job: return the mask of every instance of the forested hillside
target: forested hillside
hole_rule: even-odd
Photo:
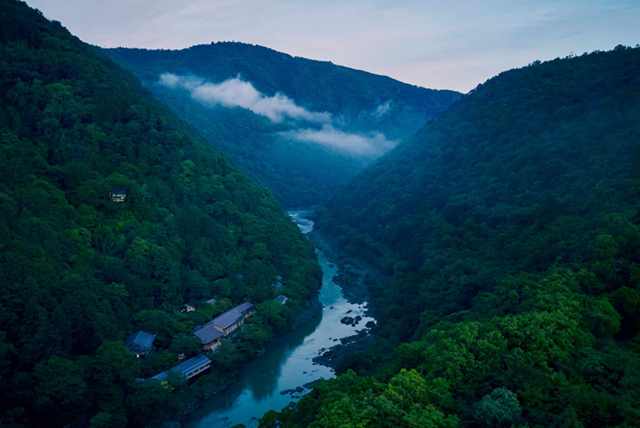
[[[432,427],[632,427],[640,421],[640,236],[638,208],[640,204],[640,49],[620,46],[613,50],[551,61],[505,72],[486,82],[351,181],[347,187],[316,212],[317,227],[349,253],[373,263],[391,278],[389,284],[372,290],[378,311],[377,343],[368,351],[345,359],[340,370],[355,369],[362,378],[350,372],[320,386],[294,410],[266,415],[262,427],[279,420],[283,427],[427,426]]]
[[[271,190],[276,198],[286,206],[298,206],[315,204],[331,195],[369,162],[389,148],[383,147],[367,152],[340,149],[335,147],[355,144],[351,140],[376,142],[382,138],[389,145],[409,136],[458,99],[460,95],[456,92],[431,90],[402,83],[390,78],[323,62],[294,57],[264,47],[232,42],[220,42],[179,50],[107,49],[102,51],[133,72],[162,100],[184,118],[196,126],[213,145],[230,157],[235,164]],[[309,112],[330,115],[330,131],[316,124],[310,127],[316,137],[314,142],[283,138],[282,132],[294,132],[304,126],[299,123],[276,123],[247,109],[213,107],[194,100],[190,92],[158,84],[161,75],[166,73],[203,79],[208,83],[217,84],[238,77],[254,86],[257,91],[267,97],[284,96]],[[238,93],[240,99],[245,93]]]
[[[108,59],[100,57],[57,22],[51,22],[24,3],[13,0],[0,0],[0,413],[0,425],[10,427],[47,426],[135,427],[191,410],[198,398],[212,391],[277,333],[287,329],[317,292],[321,274],[313,247],[269,194],[233,166],[142,87],[140,81]],[[135,382],[136,377],[149,377],[176,364],[178,356],[189,357],[200,352],[200,341],[190,336],[194,326],[248,299],[259,309],[233,341],[228,341],[217,353],[213,372],[190,386],[179,378],[164,387],[158,382]],[[155,355],[141,361],[123,345],[123,338],[140,329],[157,336]],[[289,299],[286,307],[269,301],[284,291]],[[113,191],[127,194],[123,203],[114,202],[109,195]],[[199,308],[187,315],[179,311],[186,301]],[[279,274],[284,278],[284,289],[277,292],[272,285]],[[214,306],[203,302],[212,298],[219,300]]]

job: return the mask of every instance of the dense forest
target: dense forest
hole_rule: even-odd
[[[405,84],[389,78],[324,62],[295,57],[260,46],[231,42],[219,42],[181,50],[109,49],[99,50],[139,77],[158,97],[199,130],[205,138],[232,160],[234,164],[271,190],[277,200],[287,207],[314,205],[330,196],[380,153],[353,155],[321,145],[282,138],[281,133],[298,129],[300,124],[275,123],[247,109],[212,108],[194,100],[187,91],[168,88],[157,83],[163,73],[202,78],[217,83],[239,76],[267,96],[282,94],[309,111],[329,113],[333,117],[332,126],[359,136],[380,133],[391,141],[397,141],[410,136],[460,97],[459,92],[427,89]]]
[[[322,383],[294,409],[268,413],[261,422],[262,427],[524,427],[633,427],[640,422],[640,197],[640,48],[617,47],[612,51],[572,56],[504,72],[480,86],[355,178],[316,213],[317,226],[344,250],[373,264],[390,278],[389,283],[372,288],[379,321],[373,347],[342,360],[339,379]]]
[[[384,77],[240,43],[215,43],[178,51],[102,50],[84,43],[19,0],[0,1],[0,426],[14,428],[49,426],[92,427],[160,426],[194,411],[200,401],[216,393],[277,334],[286,332],[316,300],[321,274],[314,249],[276,201],[291,207],[326,200],[314,213],[315,226],[327,241],[378,269],[387,280],[370,284],[377,322],[371,347],[341,359],[336,379],[320,382],[294,406],[265,414],[261,428],[461,427],[480,428],[627,428],[640,426],[640,46],[558,59],[501,73],[465,95],[414,87]],[[365,133],[375,129],[390,139],[406,139],[336,191],[372,159],[280,138],[301,124],[277,121],[243,108],[214,108],[194,101],[188,91],[157,84],[160,75],[167,72],[220,82],[239,75],[266,96],[284,94],[308,112],[328,113],[342,132]],[[170,372],[163,383],[151,377],[202,351],[202,343],[191,335],[195,327],[239,304],[251,301],[258,311],[210,357],[212,370],[192,381]],[[124,345],[124,339],[139,329],[155,336],[156,351],[140,359]],[[284,292],[286,306],[272,301]],[[186,302],[196,310],[181,312]]]
[[[321,274],[313,247],[270,195],[230,163],[144,88],[138,79],[70,34],[59,22],[51,22],[19,0],[0,0],[0,425],[4,427],[59,426],[123,427],[144,425],[190,411],[200,397],[210,395],[247,360],[254,357],[275,334],[287,330],[317,293]],[[176,364],[178,356],[188,357],[201,352],[199,340],[189,336],[194,328],[234,305],[247,301],[255,303],[259,311],[236,336],[215,353],[214,370],[190,385],[178,376],[164,386],[158,381],[135,382],[135,378],[147,378]],[[123,345],[123,338],[140,329],[157,336],[154,355],[141,361]],[[289,299],[285,307],[270,300],[283,291]],[[127,195],[120,204],[109,197],[114,188]],[[185,315],[179,311],[187,301],[198,309]],[[285,287],[276,293],[273,284],[281,274]],[[210,298],[219,300],[214,306],[204,302]]]

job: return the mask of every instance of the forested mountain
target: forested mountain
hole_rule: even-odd
[[[451,91],[437,91],[405,84],[389,78],[324,62],[295,57],[259,46],[230,42],[220,42],[180,50],[106,49],[102,51],[135,74],[162,100],[188,121],[196,126],[209,142],[231,158],[236,165],[272,191],[275,197],[286,206],[298,206],[315,204],[333,194],[337,188],[401,139],[408,137],[458,99],[461,94]],[[280,120],[269,115],[271,110],[283,104],[304,115],[302,120]],[[164,85],[159,82],[165,74],[191,80],[189,85]],[[246,97],[247,83],[258,93],[262,104],[254,106]]]
[[[216,389],[277,332],[285,330],[317,293],[321,274],[313,247],[270,195],[237,169],[141,86],[138,79],[70,34],[59,22],[51,22],[24,3],[14,0],[0,0],[0,419],[2,427],[50,426],[135,427],[192,409],[198,397]],[[159,382],[135,382],[136,377],[149,377],[176,364],[178,356],[189,357],[200,352],[200,341],[189,336],[195,327],[231,306],[250,300],[260,311],[249,319],[247,326],[217,352],[213,373],[188,386],[179,378],[162,387]],[[156,336],[157,353],[141,362],[123,344],[123,339],[139,329]],[[286,307],[269,301],[277,294],[272,285],[277,275],[284,277],[284,291],[289,299]],[[179,311],[186,301],[199,309],[186,315]],[[127,195],[121,204],[110,199],[110,192]],[[203,302],[212,298],[219,300],[214,306]]]
[[[349,253],[365,259],[391,277],[390,283],[373,290],[378,315],[377,342],[370,350],[343,360],[342,371],[352,368],[365,378],[350,372],[319,386],[293,410],[266,415],[263,427],[279,420],[283,427],[427,426],[432,427],[632,427],[640,422],[640,216],[640,49],[620,46],[613,50],[539,63],[503,73],[481,85],[350,182],[348,186],[316,212],[317,227]]]

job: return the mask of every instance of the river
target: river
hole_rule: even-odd
[[[316,249],[318,260],[323,272],[323,281],[319,296],[323,309],[320,315],[312,319],[294,331],[278,337],[266,346],[264,355],[253,361],[243,368],[237,382],[209,400],[194,414],[186,426],[190,428],[227,428],[237,424],[243,424],[249,427],[256,427],[260,417],[269,410],[279,411],[293,401],[298,401],[308,390],[302,393],[280,394],[282,390],[293,389],[309,382],[322,378],[326,379],[336,377],[331,368],[313,363],[312,359],[322,353],[321,349],[328,349],[339,343],[338,339],[355,334],[357,330],[363,329],[365,324],[374,319],[363,315],[367,304],[351,304],[345,298],[341,288],[331,280],[337,274],[337,269],[321,250]],[[305,217],[305,211],[295,211],[289,213],[304,234],[309,234],[313,229],[313,222]],[[340,321],[348,312],[351,317],[359,315],[363,317],[358,326],[344,325]]]

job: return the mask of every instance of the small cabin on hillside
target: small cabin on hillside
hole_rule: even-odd
[[[185,313],[187,313],[192,312],[196,310],[196,307],[193,305],[186,303],[188,304],[184,304],[180,312]]]
[[[124,188],[113,188],[113,189],[110,193],[110,198],[113,202],[120,203],[124,202],[127,196],[126,191]]]
[[[197,337],[201,342],[203,350],[216,350],[221,344],[221,340],[224,336],[224,333],[218,329],[212,324],[211,324],[195,331],[191,336]]]
[[[282,276],[278,275],[277,277],[276,275],[276,280],[273,284],[273,286],[277,289],[279,289],[283,287],[284,285]]]
[[[217,300],[213,298],[208,300],[207,299],[206,303],[212,305],[216,304]]]
[[[286,303],[288,299],[287,297],[283,295],[278,295],[274,300],[274,302],[279,303],[283,305],[286,304]]]
[[[154,350],[153,342],[155,341],[156,335],[152,335],[147,333],[143,331],[139,331],[131,335],[124,340],[124,345],[129,349],[135,354],[137,358],[143,358],[145,357]]]
[[[204,355],[200,354],[181,363],[170,369],[152,377],[152,378],[162,382],[166,381],[170,372],[175,372],[188,379],[190,379],[205,371],[211,367],[211,361]]]

